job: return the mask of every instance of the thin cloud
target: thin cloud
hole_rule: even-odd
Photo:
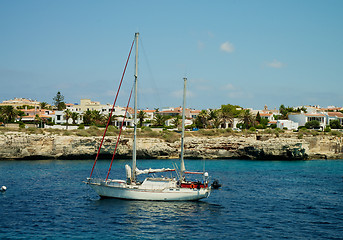
[[[203,79],[191,79],[189,80],[194,89],[196,89],[196,93],[200,92],[198,91],[203,91],[208,92],[213,90],[214,88],[213,84],[211,80]]]
[[[253,97],[254,96],[250,93],[241,91],[234,91],[236,92],[232,92],[228,93],[228,97],[232,99],[252,99]]]
[[[227,41],[223,43],[222,43],[220,47],[221,51],[228,52],[226,53],[231,53],[235,50],[233,44],[228,41]]]
[[[266,65],[267,67],[276,68],[281,68],[285,66],[285,64],[279,61],[274,59],[272,62],[267,62]]]
[[[205,43],[201,41],[198,41],[198,49],[201,50],[205,48]]]
[[[226,96],[230,98],[231,99],[247,99],[247,98],[251,99],[253,96],[252,94],[242,90],[238,87],[235,87],[233,84],[229,83],[225,85],[221,88],[221,89],[226,92]]]
[[[210,38],[214,38],[216,36],[210,31],[208,31],[207,34]]]
[[[182,90],[178,90],[171,93],[171,96],[177,98],[183,98],[183,88]],[[192,97],[195,95],[190,91],[186,90],[186,96],[188,97]]]
[[[225,90],[231,90],[231,91],[236,89],[231,83],[229,83],[227,84],[223,87]]]

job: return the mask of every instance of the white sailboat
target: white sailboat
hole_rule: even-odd
[[[209,177],[207,172],[188,172],[185,167],[184,160],[184,138],[186,83],[187,79],[184,77],[184,93],[182,119],[181,152],[180,161],[181,159],[180,169],[153,169],[139,170],[136,166],[136,142],[137,120],[137,88],[138,44],[138,32],[135,36],[136,56],[135,61],[136,65],[135,69],[134,96],[134,132],[133,149],[132,168],[128,165],[125,166],[126,172],[126,180],[88,178],[86,182],[100,197],[107,198],[114,198],[136,200],[178,201],[197,200],[209,197],[211,191],[211,187],[208,182]],[[152,177],[149,175],[141,182],[137,180],[137,175],[144,174],[159,173],[162,172],[175,172],[176,176],[174,177]],[[202,174],[202,181],[187,181],[186,174]]]

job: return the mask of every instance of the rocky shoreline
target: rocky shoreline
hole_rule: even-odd
[[[238,136],[234,135],[226,137],[185,137],[185,158],[192,159],[250,159],[273,160],[300,160],[323,159],[343,159],[343,138],[329,135],[305,136],[300,139],[295,135],[276,136],[272,134],[264,134],[262,135],[250,134],[245,136],[243,135]],[[100,143],[101,137],[64,136],[51,134],[31,134],[19,132],[10,132],[0,135],[0,160],[19,160],[42,159],[94,159]],[[178,158],[180,151],[180,141],[171,143],[159,138],[138,138],[137,145],[137,158],[144,159],[161,159]],[[120,141],[117,152],[116,157],[124,159],[132,157],[132,140],[124,137]],[[104,157],[112,157],[113,152],[115,145],[116,137],[106,137],[104,143],[101,153]]]

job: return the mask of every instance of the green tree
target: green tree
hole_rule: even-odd
[[[48,103],[46,102],[41,102],[40,105],[41,109],[46,109],[48,107]]]
[[[312,120],[307,122],[306,121],[305,127],[308,129],[312,129],[321,127],[320,126],[320,122],[316,120]]]
[[[155,114],[153,124],[155,126],[163,126],[161,127],[165,126],[165,121],[166,119],[163,115],[159,114]]]
[[[246,109],[248,110],[243,110],[240,115],[239,118],[241,119],[241,123],[243,123],[243,126],[241,127],[248,129],[255,126],[255,119],[250,112],[250,110]]]
[[[222,105],[220,109],[224,117],[233,118],[238,118],[242,111],[242,108],[240,106],[236,105],[226,104],[228,105]]]
[[[292,112],[300,113],[302,111],[306,113],[307,112],[305,107],[303,107],[295,109],[292,107],[287,107],[287,108],[282,104],[281,106],[280,104],[279,110],[281,114],[281,117],[276,118],[279,119],[288,119],[288,114]]]
[[[331,132],[331,129],[329,125],[327,125],[324,130],[324,132]]]
[[[181,116],[178,115],[176,116],[175,117],[172,121],[173,126],[176,128],[178,128],[179,124],[180,126],[181,120]]]
[[[92,124],[94,124],[99,125],[104,124],[105,119],[104,116],[99,112],[101,111],[93,110],[91,112],[91,120]]]
[[[233,118],[238,118],[241,112],[242,112],[242,108],[240,106],[236,105],[226,104],[228,105],[221,105],[220,111],[220,115],[219,115],[222,120],[221,124],[222,123],[228,123],[226,122],[233,123]]]
[[[256,116],[256,121],[259,123],[261,123],[261,117],[259,111],[258,112]]]
[[[78,112],[72,112],[70,117],[72,118],[73,124],[76,124],[76,121],[80,115]]]
[[[19,121],[22,121],[22,117],[26,115],[25,114],[23,111],[19,110],[18,112],[17,110],[17,114],[19,118]]]
[[[270,121],[266,118],[261,118],[260,123],[263,127],[264,128],[266,128],[269,122]]]
[[[58,90],[58,92],[54,98],[53,97],[54,105],[59,111],[65,110],[63,109],[66,109],[66,105],[64,101],[64,97]]]
[[[72,114],[72,112],[68,109],[67,109],[63,112],[65,113],[66,123],[66,127],[67,125],[66,129],[68,129],[68,124],[69,124],[68,120],[71,118]]]
[[[91,125],[92,123],[92,112],[89,110],[87,110],[87,111],[83,113],[83,121],[84,125]]]
[[[208,124],[208,120],[209,116],[208,112],[206,110],[202,110],[198,115],[195,120],[196,127],[199,128],[207,128]]]
[[[279,110],[281,114],[280,120],[281,119],[288,119],[288,112],[289,108],[287,108],[282,104],[281,106],[280,104]]]
[[[144,120],[144,118],[148,117],[147,116],[145,112],[141,110],[141,112],[140,110],[137,116],[139,120],[138,127],[142,127]]]
[[[209,125],[213,128],[219,128],[220,124],[224,122],[224,118],[222,116],[221,110],[216,110],[218,109],[214,110],[210,109],[210,111],[208,113],[208,119]]]
[[[117,115],[112,114],[112,117],[110,112],[109,114],[108,112],[108,115],[103,115],[102,120],[104,123],[105,124],[107,124],[109,122],[109,125],[114,125],[114,123],[113,123],[117,116]],[[111,117],[110,122],[109,120],[110,116]]]
[[[17,115],[17,113],[13,106],[4,106],[0,109],[0,113],[1,117],[5,123],[14,122],[15,119]]]
[[[34,120],[35,124],[39,126],[40,127],[42,127],[42,118],[37,114],[36,113]]]
[[[329,124],[331,129],[340,129],[342,127],[339,120],[338,119],[336,120],[330,120]]]

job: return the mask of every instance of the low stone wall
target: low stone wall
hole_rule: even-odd
[[[304,136],[301,140],[294,136],[289,136],[285,137],[265,134],[261,136],[251,135],[246,136],[212,137],[185,137],[185,158],[194,159],[249,159],[282,160],[325,159],[343,159],[343,141],[342,137],[329,136],[325,135],[313,136]],[[0,159],[44,159],[48,158],[71,159],[92,159],[96,154],[102,137],[63,136],[48,134],[30,134],[18,132],[9,132],[0,135]],[[178,158],[180,153],[180,141],[170,143],[158,138],[138,138],[137,143],[137,157],[145,159],[164,158]],[[119,144],[117,151],[116,158],[130,158],[132,155],[132,139],[122,138]],[[104,157],[111,157],[115,147],[116,137],[106,137],[101,152]]]

